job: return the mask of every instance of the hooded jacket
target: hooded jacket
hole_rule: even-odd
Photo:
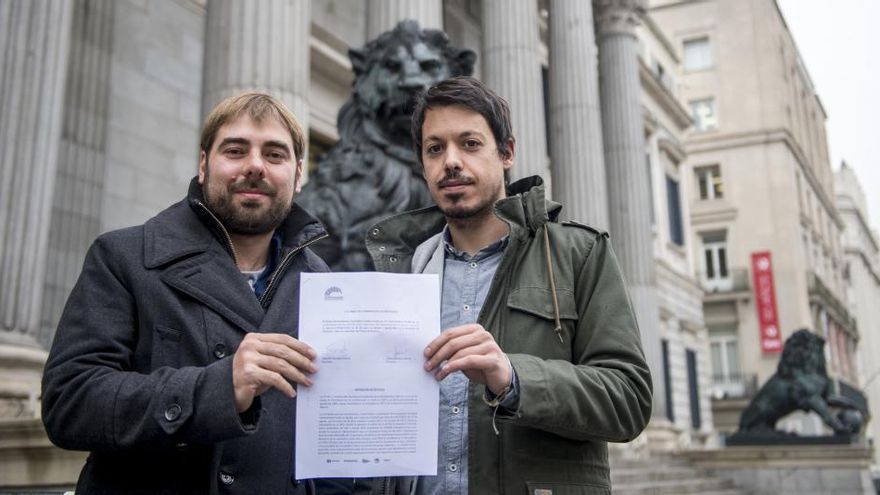
[[[607,235],[584,225],[556,221],[562,205],[545,199],[543,183],[538,176],[512,183],[506,197],[495,204],[495,214],[510,226],[510,239],[478,319],[508,356],[519,380],[519,405],[515,411],[495,410],[481,401],[485,386],[469,383],[468,452],[470,494],[611,494],[607,442],[625,442],[636,438],[650,419],[652,392],[650,373],[641,348],[639,331],[623,277]],[[413,272],[413,255],[418,247],[442,230],[446,220],[436,206],[388,218],[369,230],[366,244],[378,271]]]
[[[281,256],[259,302],[235,263],[233,248],[223,226],[203,204],[201,186],[193,179],[188,197],[141,225],[101,235],[88,250],[81,275],[70,296],[58,326],[43,377],[43,420],[50,439],[61,448],[91,451],[77,486],[77,493],[135,494],[300,493],[304,486],[291,481],[294,414],[294,402],[273,388],[263,393],[243,415],[236,412],[232,382],[232,355],[248,332],[298,334],[299,273],[327,270],[326,266],[307,246],[327,235],[319,223],[296,205],[278,229],[283,235]]]

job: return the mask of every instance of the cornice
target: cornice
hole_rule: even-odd
[[[701,227],[706,225],[713,226],[720,224],[729,224],[736,220],[738,209],[725,200],[715,200],[707,205],[699,204],[696,205],[692,204],[690,212],[690,222],[693,227]],[[718,204],[711,204],[716,202]]]
[[[206,13],[207,4],[207,0],[173,0],[178,4],[194,13],[202,15]]]
[[[706,2],[710,0],[680,0],[678,1],[672,1],[659,5],[654,5],[649,7],[649,11],[658,11],[670,8],[680,7],[687,4],[700,3]]]
[[[840,196],[838,196],[838,203],[837,207],[840,214],[849,213],[857,218],[859,225],[866,235],[875,250],[880,250],[880,244],[875,237],[870,225],[867,222],[861,209],[853,205],[840,205]]]
[[[644,15],[642,18],[643,23],[653,34],[658,41],[664,48],[677,66],[681,61],[673,45],[666,35],[657,24],[650,15]]]
[[[662,151],[667,153],[677,165],[681,163],[686,159],[686,153],[679,143],[666,137],[662,137],[658,139],[658,148]]]
[[[880,267],[875,267],[862,249],[851,247],[844,247],[844,254],[851,257],[855,257],[861,260],[864,265],[867,272],[879,287],[880,285]]]
[[[693,135],[686,139],[685,144],[686,151],[689,156],[699,153],[722,150],[761,144],[781,143],[789,148],[805,177],[825,209],[840,230],[844,227],[843,221],[830,195],[823,187],[816,176],[814,171],[808,164],[806,155],[789,130],[784,128],[775,128],[763,130],[720,134],[713,134],[707,137]]]
[[[687,129],[692,123],[690,116],[687,111],[679,101],[673,96],[671,92],[658,81],[643,60],[639,58],[639,75],[642,88],[651,96],[672,119],[680,131]]]

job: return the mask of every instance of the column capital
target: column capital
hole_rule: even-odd
[[[593,0],[594,13],[597,37],[600,37],[611,34],[618,34],[635,35],[635,27],[639,25],[646,11],[645,0]]]

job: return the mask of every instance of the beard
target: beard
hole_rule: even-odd
[[[205,183],[202,188],[206,205],[230,233],[244,235],[260,235],[274,231],[284,220],[290,212],[292,204],[292,197],[287,199],[278,197],[277,189],[263,179],[244,179],[225,187],[221,184],[212,187],[210,180],[210,166],[206,163]],[[267,195],[270,202],[268,208],[262,208],[260,202],[247,200],[238,205],[233,200],[233,193],[244,191],[259,191]]]
[[[438,206],[440,210],[446,218],[461,220],[494,215],[494,205],[501,196],[501,191],[504,186],[502,182],[487,194],[480,197],[476,205],[470,206],[455,204],[459,198],[451,198],[452,204],[449,206]],[[463,178],[458,170],[448,170],[443,179],[439,182],[438,186],[443,187],[444,183],[452,180],[461,181]],[[469,185],[474,183],[472,179],[466,181]]]

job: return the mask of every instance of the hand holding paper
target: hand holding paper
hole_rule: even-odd
[[[438,382],[455,371],[463,371],[470,381],[486,385],[494,394],[499,394],[510,384],[511,374],[508,360],[490,333],[479,324],[468,324],[445,330],[426,347],[424,355],[427,360],[424,366],[426,370],[431,371],[440,367],[435,376]]]
[[[307,386],[312,384],[308,375],[318,370],[312,361],[315,357],[315,351],[302,342],[288,335],[248,333],[242,341],[233,358],[233,383],[237,412],[242,413],[250,407],[255,397],[260,395],[271,387],[276,388],[289,397],[294,397],[297,393],[291,383],[297,383]]]

